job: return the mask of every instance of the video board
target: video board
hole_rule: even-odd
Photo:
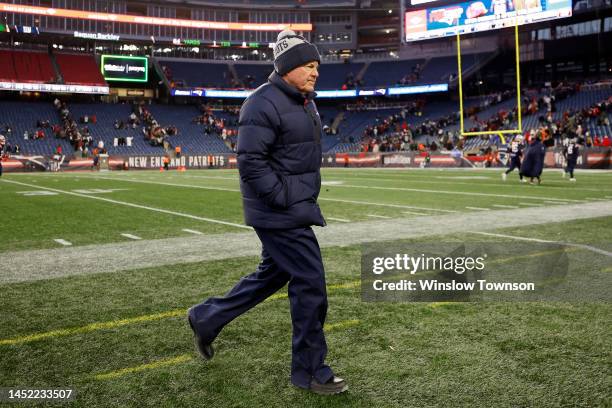
[[[114,55],[101,55],[101,71],[105,80],[110,81],[143,82],[148,82],[148,59],[144,57],[124,56]]]
[[[516,24],[521,25],[559,18],[571,17],[572,13],[572,0],[475,0],[444,6],[405,12],[404,19],[405,42],[436,38],[465,33],[480,32],[514,26]]]
[[[429,3],[440,2],[445,1],[443,0],[408,0],[408,5],[413,6]]]

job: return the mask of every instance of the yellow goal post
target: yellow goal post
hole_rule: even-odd
[[[459,97],[460,111],[460,128],[462,136],[472,136],[496,134],[500,136],[502,143],[506,143],[504,135],[509,134],[522,134],[522,122],[521,99],[520,74],[520,54],[518,28],[518,18],[514,25],[515,41],[516,78],[517,100],[517,110],[518,128],[509,130],[487,131],[466,132],[464,128],[463,86],[462,71],[460,34],[458,30],[456,35],[457,41],[457,56]]]

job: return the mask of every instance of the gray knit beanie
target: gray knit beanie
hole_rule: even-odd
[[[300,66],[312,61],[318,61],[320,64],[320,56],[316,46],[306,41],[303,37],[298,35],[293,30],[284,30],[278,35],[274,50],[274,63],[275,71],[281,76]]]

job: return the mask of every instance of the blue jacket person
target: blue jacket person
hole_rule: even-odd
[[[533,183],[534,177],[540,185],[541,180],[541,176],[543,169],[546,150],[546,146],[541,141],[540,137],[536,136],[527,149],[521,167],[521,173],[531,179],[530,183]]]
[[[212,343],[224,326],[288,284],[288,290],[293,328],[291,374],[291,381],[295,386],[321,394],[336,394],[348,389],[345,381],[335,376],[331,368],[325,364],[327,349],[323,328],[328,307],[324,269],[319,246],[311,225],[325,226],[325,222],[317,202],[321,183],[320,168],[322,155],[321,146],[321,122],[313,98],[320,57],[316,47],[289,29],[280,33],[274,51],[274,72],[268,77],[268,82],[258,88],[244,102],[240,111],[237,158],[246,225],[252,226],[262,243],[261,261],[255,272],[242,278],[224,297],[213,297],[191,308],[188,313],[188,320],[194,332],[196,346],[202,358],[209,359],[214,354]]]

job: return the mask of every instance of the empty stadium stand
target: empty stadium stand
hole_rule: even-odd
[[[178,87],[208,87],[229,88],[234,87],[255,88],[266,82],[268,77],[273,70],[272,62],[262,64],[246,63],[233,63],[239,84],[234,83],[230,67],[227,63],[195,62],[159,59],[159,63],[165,70],[167,79]],[[457,75],[457,58],[452,56],[427,59],[421,59],[394,61],[378,61],[370,63],[362,78],[363,87],[384,87],[398,85],[412,85],[442,83],[448,83],[454,81]],[[356,78],[361,71],[365,67],[365,63],[323,63],[319,68],[319,77],[316,88],[320,90],[329,89],[340,89],[349,77]],[[468,74],[476,68],[489,61],[494,54],[490,53],[464,55],[462,65],[464,74]]]
[[[160,64],[170,69],[168,80],[182,83],[186,86],[230,87],[230,72],[227,64],[199,63],[171,61],[160,60]],[[317,82],[317,89],[340,89],[351,73],[355,77],[363,67],[364,63],[333,63],[331,64],[322,64],[319,69],[319,78]],[[234,64],[240,85],[246,88],[255,88],[266,82],[268,77],[274,69],[273,64],[269,62],[264,64],[246,64],[238,63]],[[252,81],[247,81],[248,77],[252,77]]]
[[[22,51],[0,50],[0,61],[2,61],[0,72],[0,79],[11,82],[19,82],[50,83],[55,82],[56,76],[50,57],[47,52]]]
[[[441,83],[447,83],[451,82],[451,76],[456,79],[457,73],[457,60],[456,56],[447,56],[432,58],[427,60],[423,59],[392,61],[379,61],[371,63],[366,72],[363,79],[366,87],[387,86],[391,86],[396,84],[404,78],[414,73],[417,77],[405,85],[411,85]],[[470,73],[476,68],[488,62],[494,54],[490,53],[482,53],[478,54],[467,54],[462,57],[462,65],[464,74]]]
[[[415,60],[389,61],[372,62],[363,76],[364,85],[368,87],[387,86],[394,85],[405,76],[411,73],[416,66],[419,65],[423,66],[425,62],[425,59],[419,59]]]
[[[0,65],[0,80],[5,81],[16,81],[17,77],[14,66],[13,61],[13,52],[8,50],[0,50],[0,61],[3,61]]]
[[[266,82],[268,77],[274,69],[272,63],[268,63],[264,64],[235,64],[234,66],[238,76],[239,80],[243,81],[243,85],[248,88],[255,88],[262,84]],[[249,76],[253,78],[251,86],[247,83],[245,83],[245,79]]]
[[[208,87],[227,88],[231,86],[231,82],[232,76],[229,70],[227,63],[216,63],[190,62],[159,59],[160,65],[166,69],[168,80],[172,82],[181,81],[185,86],[196,87]]]
[[[317,89],[340,89],[345,82],[348,76],[352,74],[355,78],[365,64],[361,63],[339,63],[337,64],[322,64],[319,69],[319,77],[316,85]]]
[[[104,86],[106,83],[101,73],[95,58],[91,55],[59,54],[55,54],[55,58],[62,74],[65,84],[78,85],[97,85]]]

